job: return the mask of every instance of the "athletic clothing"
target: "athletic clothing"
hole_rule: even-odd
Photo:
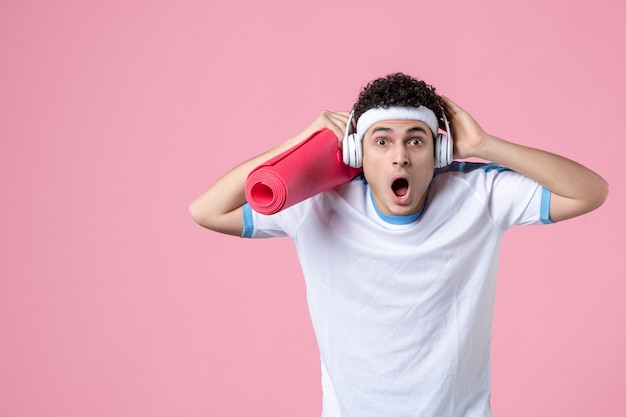
[[[448,167],[437,170],[428,191],[425,207],[418,214],[407,216],[386,216],[377,209],[366,181],[362,177],[311,198],[274,215],[260,215],[244,204],[244,237],[255,238],[289,236],[295,243],[306,283],[308,305],[321,356],[323,396],[323,417],[457,417],[490,416],[490,354],[492,313],[500,246],[504,232],[513,225],[548,223],[550,192],[526,177],[494,164],[455,162]]]

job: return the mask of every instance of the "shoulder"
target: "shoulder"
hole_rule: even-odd
[[[335,198],[350,199],[358,198],[365,193],[369,188],[368,184],[362,173],[348,182],[338,186],[327,192],[323,193],[325,195],[331,198]]]
[[[472,197],[485,201],[496,201],[501,199],[518,201],[521,196],[533,195],[540,186],[529,178],[511,169],[494,163],[490,163],[455,161],[449,166],[436,170],[431,187],[431,192],[438,194],[446,194],[452,199],[456,199]]]
[[[362,176],[358,176],[351,181],[326,191],[317,194],[269,216],[265,216],[255,213],[255,217],[267,217],[271,218],[282,226],[286,230],[294,230],[298,228],[301,223],[331,216],[333,212],[360,207],[364,207],[369,188]]]
[[[453,163],[445,167],[436,170],[433,180],[436,183],[445,183],[447,187],[457,184],[460,186],[469,186],[476,189],[490,189],[500,183],[508,183],[522,181],[529,181],[526,177],[506,167],[493,163],[454,161]]]
[[[475,175],[483,175],[489,173],[514,172],[510,169],[494,163],[459,161],[455,161],[446,167],[435,169],[435,176],[449,174],[455,174],[468,176]]]

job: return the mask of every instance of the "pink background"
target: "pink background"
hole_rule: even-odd
[[[626,416],[626,316],[624,258],[623,98],[626,94],[624,7],[616,0],[562,1],[380,2],[322,0],[305,4],[292,1],[36,1],[2,0],[0,12],[0,416],[319,416],[321,408],[318,354],[306,308],[303,280],[290,240],[247,241],[208,232],[195,225],[186,210],[190,201],[227,169],[297,133],[324,109],[347,110],[366,81],[399,70],[422,78],[469,110],[486,130],[513,141],[550,150],[578,160],[601,173],[613,187],[607,203],[598,211],[559,225],[513,229],[505,239],[495,311],[493,351],[493,406],[496,416]]]

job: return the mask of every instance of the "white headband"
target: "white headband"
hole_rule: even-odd
[[[361,141],[366,131],[374,124],[381,121],[390,120],[415,120],[424,122],[429,127],[435,138],[438,133],[438,118],[432,110],[422,105],[419,107],[400,107],[398,106],[385,108],[381,107],[369,109],[360,116],[357,123],[356,134],[357,141]]]

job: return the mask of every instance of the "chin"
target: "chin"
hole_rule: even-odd
[[[419,211],[419,208],[415,208],[415,205],[398,205],[393,203],[387,206],[388,212],[389,210],[390,215],[395,216],[403,216],[410,215],[414,214]]]
[[[403,209],[399,209],[395,211],[393,215],[396,216],[405,216],[414,214],[420,210],[416,209],[412,209],[407,208]]]

